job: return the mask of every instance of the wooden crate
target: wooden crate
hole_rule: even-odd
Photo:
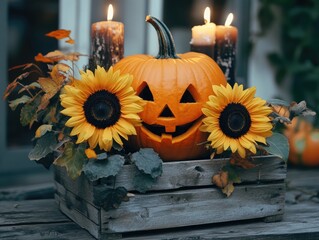
[[[95,237],[99,239],[105,239],[111,237],[122,237],[141,234],[148,234],[163,231],[170,231],[179,230],[176,228],[187,227],[204,226],[208,224],[251,219],[262,218],[266,221],[277,221],[281,220],[284,210],[286,167],[285,162],[276,156],[262,156],[253,158],[258,167],[248,170],[241,170],[240,175],[242,180],[241,184],[236,185],[234,193],[227,199],[219,189],[212,185],[211,180],[212,176],[220,170],[223,165],[227,163],[229,159],[202,160],[167,162],[163,164],[163,173],[151,190],[143,194],[136,192],[132,184],[132,180],[135,174],[135,166],[125,165],[116,178],[117,186],[124,186],[129,192],[135,195],[127,202],[123,202],[118,209],[105,211],[93,204],[93,190],[100,182],[91,182],[83,175],[75,181],[70,180],[63,168],[55,168],[55,181],[57,190],[56,199],[61,211],[82,227],[86,229]]]

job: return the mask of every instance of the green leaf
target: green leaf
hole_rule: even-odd
[[[37,118],[37,105],[34,100],[33,102],[30,103],[23,106],[21,110],[20,117],[20,121],[22,125],[23,126],[32,125],[32,124]]]
[[[28,97],[30,96],[24,95],[23,96],[14,100],[10,101],[9,102],[9,106],[12,110],[13,111],[15,110],[18,105],[26,103],[32,98]]]
[[[106,211],[111,209],[118,208],[120,204],[124,201],[128,201],[129,200],[127,196],[127,190],[123,187],[118,187],[115,189],[110,188],[106,185],[105,184],[102,184],[94,186],[93,190],[94,200],[94,204],[98,206],[103,208]]]
[[[123,156],[119,155],[113,155],[104,160],[91,160],[84,166],[83,171],[90,181],[95,181],[101,178],[106,178],[110,176],[116,176],[121,169],[125,162],[125,160]]]
[[[152,187],[156,180],[151,175],[147,174],[144,173],[139,171],[135,176],[134,175],[133,182],[134,188],[138,191],[142,193],[144,193]]]
[[[152,178],[156,178],[162,174],[162,160],[154,150],[150,148],[143,148],[145,149],[140,149],[139,151],[132,154],[131,157],[132,162],[136,165],[139,170],[143,172],[152,176]]]
[[[59,166],[66,167],[69,176],[73,179],[75,179],[80,176],[84,165],[87,160],[85,153],[86,144],[83,144],[77,145],[72,142],[67,142],[64,149],[63,154],[57,158],[54,162],[54,164]]]
[[[34,148],[30,151],[29,155],[29,159],[32,160],[39,160],[45,157],[50,153],[54,151],[57,145],[57,141],[55,136],[54,133],[51,132],[44,135],[38,139]]]
[[[268,146],[263,146],[264,149],[269,153],[277,156],[281,158],[286,161],[288,159],[289,151],[289,145],[288,140],[284,135],[275,132],[271,137],[267,138],[267,140]]]
[[[241,169],[238,167],[231,164],[229,164],[225,165],[222,169],[222,171],[227,172],[228,172],[228,181],[230,181],[234,183],[241,183],[241,179],[240,174],[239,174],[242,169]]]

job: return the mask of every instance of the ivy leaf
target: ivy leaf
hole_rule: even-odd
[[[39,138],[46,134],[47,132],[51,132],[52,130],[52,125],[46,124],[41,125],[36,131],[35,134],[35,138]]]
[[[229,164],[225,165],[222,169],[222,171],[224,171],[228,173],[228,181],[230,181],[234,183],[241,183],[241,178],[239,174],[240,171],[239,167],[236,166],[231,164]],[[245,168],[244,166],[244,169],[248,169],[250,168]]]
[[[110,176],[116,176],[121,169],[124,164],[125,160],[123,156],[119,155],[113,155],[104,160],[91,160],[84,166],[83,171],[90,181],[95,181],[101,178],[106,178]]]
[[[128,201],[127,190],[123,187],[118,187],[114,189],[110,188],[105,184],[99,184],[101,185],[94,186],[93,190],[94,200],[94,204],[98,206],[103,208],[106,211],[111,209],[118,208],[120,204],[124,201]]]
[[[13,112],[19,104],[23,104],[28,102],[31,98],[28,96],[27,95],[23,95],[23,96],[14,100],[10,101],[9,102],[9,106],[12,110]]]
[[[37,161],[45,157],[50,153],[51,153],[55,150],[57,145],[57,141],[55,136],[54,133],[51,132],[44,135],[38,139],[34,148],[30,151],[29,155],[29,159],[31,160],[35,160]]]
[[[24,126],[28,126],[26,125],[32,126],[32,125],[37,118],[37,114],[38,102],[40,102],[36,99],[31,102],[23,106],[20,113],[20,121],[23,127]]]
[[[263,146],[264,149],[269,153],[277,156],[281,158],[286,161],[287,161],[289,153],[289,144],[287,138],[283,135],[279,133],[274,132],[271,137],[267,138],[267,142],[268,146]]]
[[[80,176],[84,165],[87,159],[85,152],[86,144],[83,144],[77,145],[72,142],[67,142],[64,149],[63,154],[57,158],[54,162],[54,164],[59,166],[66,167],[69,176],[73,179],[75,179]]]
[[[151,175],[152,178],[156,178],[160,176],[162,173],[162,160],[154,150],[150,148],[143,148],[139,150],[139,151],[132,154],[131,157],[132,162],[136,165],[139,170],[147,174]]]
[[[138,171],[138,173],[134,176],[133,181],[134,188],[138,191],[142,193],[144,193],[152,187],[156,180],[151,175],[143,173],[144,172]]]

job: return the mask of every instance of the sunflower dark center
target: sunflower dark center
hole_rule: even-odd
[[[88,122],[100,129],[104,129],[105,128],[113,125],[117,122],[120,117],[120,113],[121,108],[120,103],[117,97],[113,94],[105,90],[101,90],[94,93],[88,97],[83,107],[85,116]]]
[[[250,128],[251,124],[251,119],[248,111],[247,111],[246,107],[239,103],[232,103],[227,105],[221,113],[220,116],[219,121],[219,125],[223,133],[229,137],[234,138],[238,138],[242,136],[248,132]]]

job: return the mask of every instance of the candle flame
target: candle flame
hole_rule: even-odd
[[[109,4],[108,9],[107,16],[107,20],[110,21],[113,19],[113,8],[112,4]]]
[[[210,23],[211,13],[210,8],[208,7],[206,7],[204,13],[204,22],[206,23]]]
[[[227,18],[225,22],[225,26],[230,26],[231,22],[232,24],[233,19],[233,15],[234,14],[230,13]]]

